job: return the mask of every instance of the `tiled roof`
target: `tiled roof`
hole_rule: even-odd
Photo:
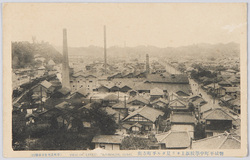
[[[140,82],[142,83],[137,83],[134,87],[133,89],[136,90],[146,90],[150,91],[152,89],[157,87],[158,88],[162,89],[163,91],[167,91],[169,93],[174,93],[178,91],[182,91],[186,93],[190,93],[191,89],[191,86],[188,84],[174,84],[158,83],[148,83]]]
[[[48,65],[55,65],[55,63],[51,58],[48,62]]]
[[[241,106],[240,99],[233,99],[235,100],[231,100],[228,102],[232,105],[237,106]]]
[[[64,95],[68,95],[66,94],[70,93],[70,89],[69,89],[65,87],[62,88],[57,91],[63,94]]]
[[[114,94],[110,94],[106,96],[105,96],[103,100],[109,101],[113,101],[118,100],[118,96]]]
[[[152,96],[156,95],[160,95],[160,96],[164,94],[163,90],[157,87],[154,88],[150,90],[150,95]]]
[[[45,80],[42,82],[41,81],[41,85],[46,88],[47,88],[47,89],[51,87],[53,85],[51,83]]]
[[[191,100],[191,101],[194,105],[195,106],[202,105],[200,104],[208,103],[201,97],[198,98],[194,100]]]
[[[170,115],[170,119],[171,123],[183,123],[188,124],[186,123],[191,124],[189,123],[194,124],[196,122],[195,115],[190,113],[185,113],[179,112],[181,113],[174,113]]]
[[[160,102],[167,104],[168,104],[168,100],[163,98],[158,98],[160,99],[157,99],[150,103],[153,104]]]
[[[87,109],[89,110],[92,109],[92,104],[94,103],[89,103],[79,108],[78,110]]]
[[[240,140],[239,140],[233,136],[233,135],[226,132],[225,133],[210,137],[196,141],[195,140],[192,144],[192,148],[195,149],[240,149],[241,145],[241,144]]]
[[[238,87],[222,87],[226,89],[226,92],[232,93],[233,92],[239,92],[240,90],[240,88]]]
[[[119,109],[125,108],[125,106],[124,102],[120,102],[115,104],[111,107],[114,108],[121,108]],[[132,105],[127,104],[126,103],[126,108],[128,108]]]
[[[99,136],[95,136],[92,140],[92,143],[101,143],[116,144],[121,144],[121,143],[123,139],[123,137],[119,135],[97,135]]]
[[[96,78],[96,76],[90,73],[84,72],[81,70],[77,72],[72,75],[72,77],[76,78],[82,76],[80,77],[85,77],[86,78],[91,76],[95,78]]]
[[[218,83],[220,85],[231,85],[231,83],[229,81],[225,80]]]
[[[55,106],[55,108],[62,110],[68,108],[66,107],[70,107],[69,106],[68,102],[65,102],[65,101]]]
[[[233,77],[229,77],[231,78],[227,80],[230,81],[232,83],[240,83],[240,79],[239,79],[235,76],[231,76]]]
[[[220,98],[220,100],[224,101],[225,102],[226,102],[233,99],[233,97],[229,95],[225,95],[225,96]]]
[[[218,83],[214,83],[216,84],[212,83],[203,87],[208,88],[213,88],[217,89],[221,87]]]
[[[150,107],[144,106],[146,107],[140,108],[137,110],[136,110],[128,115],[123,121],[124,121],[138,114],[139,115],[140,115],[149,120],[153,122],[157,121],[156,120],[159,116],[163,116],[165,114],[162,111],[154,109]]]
[[[212,110],[213,107],[212,107],[210,103],[207,103],[207,104],[200,106],[200,113],[202,113]]]
[[[130,129],[132,126],[126,123],[121,125],[123,126],[122,127],[126,129]]]
[[[148,74],[146,81],[148,81],[154,83],[169,83],[173,84],[171,83],[178,84],[189,84],[189,81],[187,76],[183,74],[179,74],[167,75],[151,74],[149,76]]]
[[[179,96],[189,96],[189,94],[182,91],[178,91],[175,93]]]
[[[158,142],[158,143],[162,144],[165,143],[166,148],[169,149],[187,148],[190,146],[191,139],[187,132],[181,131],[168,131],[170,132],[165,132],[161,134],[156,134],[156,136],[155,136]]]
[[[104,107],[106,108],[102,108],[110,115],[113,115],[118,113],[120,113],[115,110],[109,107]]]
[[[127,102],[128,104],[134,101],[139,101],[145,104],[149,104],[149,101],[146,99],[140,96],[134,96],[136,97],[131,97],[130,100],[129,98]]]
[[[88,89],[82,88],[81,88],[75,92],[78,93],[84,96],[86,96],[90,93],[86,90]]]
[[[213,109],[213,110],[209,112],[204,115],[204,119],[209,120],[234,120],[234,118],[232,117],[222,109],[220,108],[217,108]]]
[[[169,106],[173,109],[184,109],[184,110],[188,109],[188,102],[185,101],[180,99],[175,99],[169,102]],[[185,107],[182,107],[183,106]]]

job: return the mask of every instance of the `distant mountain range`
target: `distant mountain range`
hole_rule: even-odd
[[[134,47],[121,47],[117,46],[109,47],[107,50],[108,57],[113,58],[120,58],[124,57],[135,58],[140,58],[140,56],[144,56],[145,54],[149,54],[150,56],[171,57],[182,57],[189,56],[197,58],[206,57],[214,57],[214,58],[223,56],[224,57],[240,57],[240,44],[232,42],[225,44],[220,43],[218,44],[208,44],[204,43],[186,46],[161,48],[153,46],[146,46],[142,45]],[[46,62],[51,59],[55,61],[55,63],[62,63],[62,46],[53,46],[48,43],[33,44],[28,42],[12,42],[12,68],[24,68],[30,66],[35,66],[34,59],[34,55],[38,54],[42,56],[46,59]],[[104,51],[103,52],[103,47],[93,46],[86,47],[69,47],[68,49],[69,55],[81,55],[86,56],[87,61],[91,61],[91,59],[102,59]]]
[[[160,56],[181,56],[208,57],[229,56],[229,57],[234,56],[235,56],[239,57],[240,53],[240,45],[237,43],[232,42],[225,44],[221,43],[217,44],[211,44],[203,43],[192,45],[177,47],[173,47],[161,48],[153,46],[146,46],[142,45],[134,47],[120,47],[116,46],[110,47],[107,50],[108,55],[112,57],[118,56],[122,56],[127,54],[132,55],[144,55],[146,54]],[[103,47],[94,46],[91,46],[87,47],[68,47],[69,55],[83,55],[97,57],[103,57]],[[62,47],[54,46],[60,53],[62,51]]]

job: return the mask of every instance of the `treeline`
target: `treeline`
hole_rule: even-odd
[[[43,42],[39,43],[19,42],[12,42],[12,67],[13,69],[24,68],[32,66],[36,66],[36,62],[37,63],[34,58],[34,57],[36,54],[40,55],[45,58],[45,62],[48,62],[51,58],[56,64],[62,62],[62,56],[53,46],[48,43]]]

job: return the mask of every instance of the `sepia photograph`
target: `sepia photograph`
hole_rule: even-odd
[[[9,157],[31,157],[35,158],[68,157],[102,157],[177,156],[202,157],[247,156],[248,141],[247,136],[247,3],[241,3],[76,3],[4,3],[3,9],[3,86],[4,156]]]

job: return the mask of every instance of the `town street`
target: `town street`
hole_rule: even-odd
[[[199,84],[189,77],[189,81],[193,95],[201,95],[204,100],[208,102],[207,103],[211,105],[213,109],[214,108],[222,108],[227,111],[230,115],[236,119],[239,119],[240,117],[239,115],[235,115],[231,113],[233,112],[232,110],[228,108],[223,106],[223,107],[218,104],[219,103],[218,99],[215,99],[214,101],[213,97],[206,92],[201,88]],[[176,69],[168,64],[166,64],[166,71],[171,74],[181,74],[181,72]]]

